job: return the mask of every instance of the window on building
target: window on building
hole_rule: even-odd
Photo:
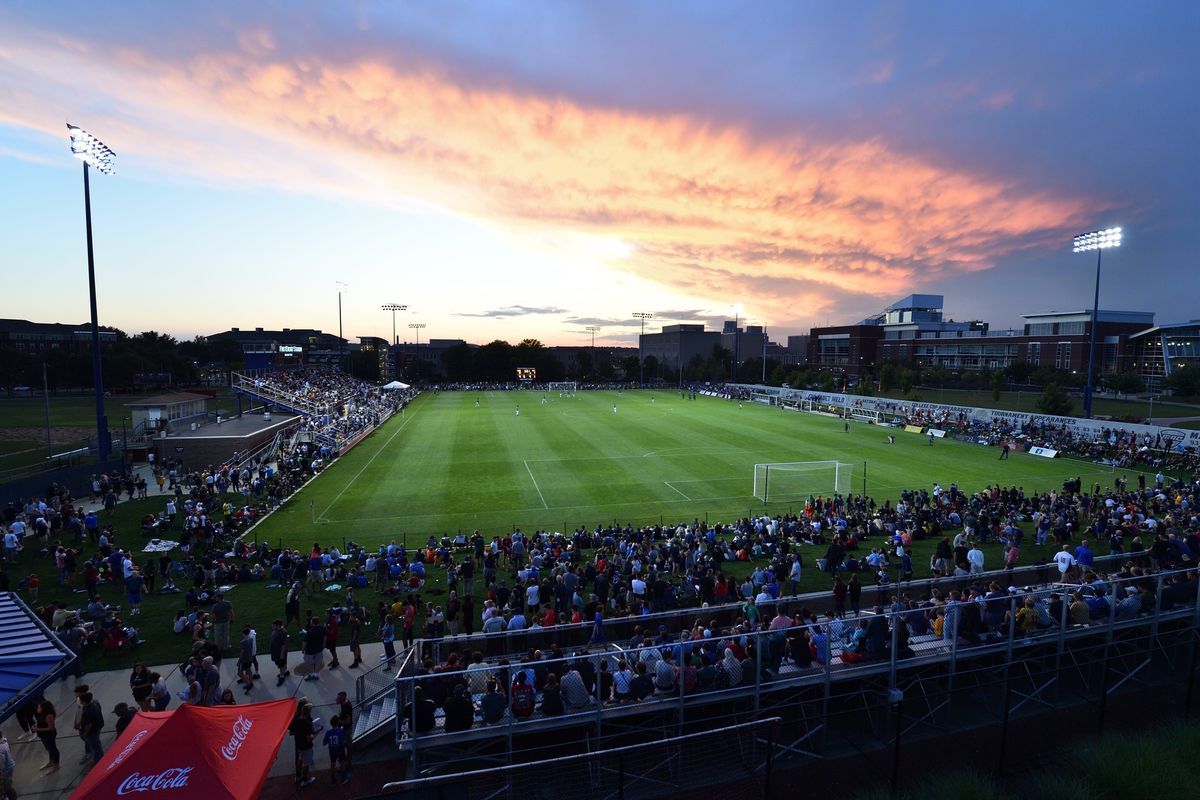
[[[1070,369],[1071,365],[1071,342],[1058,342],[1056,352],[1055,367],[1061,369]]]

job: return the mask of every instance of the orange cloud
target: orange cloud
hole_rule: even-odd
[[[284,186],[303,192],[335,192],[383,204],[420,202],[502,226],[557,228],[618,238],[631,247],[618,267],[702,297],[758,294],[762,302],[822,308],[832,292],[892,296],[942,273],[987,269],[1001,256],[1077,229],[1089,211],[1083,199],[1028,192],[1000,177],[950,168],[894,150],[884,140],[816,141],[796,135],[767,138],[682,115],[658,115],[585,105],[566,98],[465,85],[429,69],[404,71],[380,60],[287,59],[277,54],[269,31],[240,36],[240,50],[212,52],[179,63],[124,49],[113,60],[77,41],[67,49],[30,37],[0,48],[0,77],[18,76],[48,90],[23,95],[2,114],[7,122],[62,133],[54,97],[82,89],[108,98],[121,115],[88,120],[118,151],[212,180]]]

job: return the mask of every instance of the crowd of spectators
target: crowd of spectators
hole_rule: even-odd
[[[309,433],[322,445],[335,452],[349,441],[378,425],[392,413],[405,407],[417,393],[413,389],[384,390],[354,378],[340,371],[326,368],[268,371],[253,378],[253,388],[263,392],[264,396],[297,409],[316,409],[304,415],[301,424],[303,430]]]

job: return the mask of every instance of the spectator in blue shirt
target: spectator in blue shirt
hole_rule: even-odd
[[[1083,540],[1075,550],[1074,554],[1076,562],[1083,567],[1091,567],[1094,563],[1094,556],[1088,545],[1088,540]]]

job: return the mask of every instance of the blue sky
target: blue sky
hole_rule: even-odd
[[[663,322],[722,319],[736,303],[779,338],[823,322],[855,320],[912,291],[944,293],[948,313],[1008,327],[1027,312],[1082,307],[1090,300],[1093,261],[1069,253],[1072,234],[1118,223],[1126,229],[1125,245],[1106,259],[1102,306],[1157,311],[1160,323],[1197,317],[1197,226],[1200,6],[1189,3],[880,3],[391,3],[15,4],[0,7],[0,266],[7,285],[0,316],[74,322],[87,317],[80,175],[66,148],[65,120],[89,129],[118,152],[118,174],[92,181],[102,322],[132,331],[154,329],[185,337],[241,326],[337,328],[335,281],[347,281],[346,334],[391,336],[391,315],[378,310],[383,301],[410,305],[399,324],[424,322],[422,337],[537,338],[556,345],[590,342],[584,325],[602,324],[599,340],[627,344],[637,333],[632,311],[652,311]]]

